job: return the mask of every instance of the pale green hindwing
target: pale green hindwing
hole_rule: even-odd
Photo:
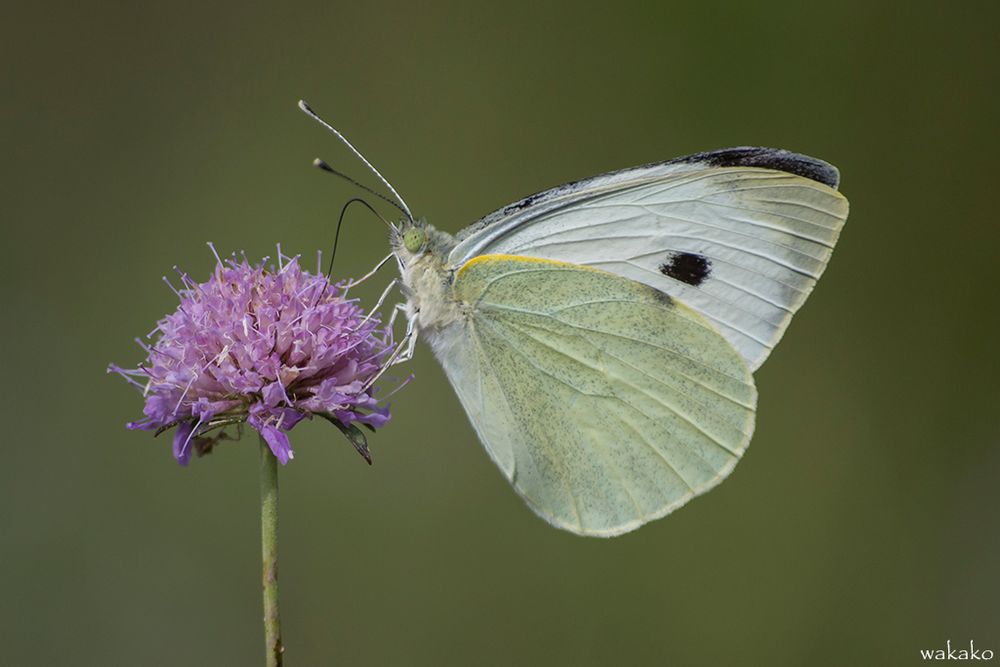
[[[535,512],[557,527],[585,535],[610,536],[633,530],[646,522],[663,516],[725,478],[748,446],[754,423],[756,392],[750,370],[740,354],[699,314],[651,287],[602,271],[565,263],[518,256],[486,255],[470,260],[456,273],[453,296],[469,310],[463,331],[445,341],[438,355],[489,454]]]

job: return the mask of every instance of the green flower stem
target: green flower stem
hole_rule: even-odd
[[[264,622],[266,649],[266,667],[281,667],[283,650],[281,639],[278,594],[278,556],[277,552],[278,534],[278,461],[262,437],[260,443],[261,453],[260,468],[262,548],[262,570]]]

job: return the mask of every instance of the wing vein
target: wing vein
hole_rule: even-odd
[[[560,480],[565,491],[571,502],[577,521],[578,526],[583,529],[583,523],[577,500],[565,479],[560,476]],[[508,407],[509,414],[514,418],[520,420],[517,413],[511,409],[511,402],[503,383],[497,382],[504,400]],[[493,364],[488,355],[484,354],[477,338],[477,347],[481,359],[485,359],[494,375],[499,377]],[[521,494],[539,508],[544,507],[541,502],[529,496],[522,485],[517,487]],[[523,447],[527,454],[531,458],[535,465],[536,471],[541,469],[531,447]],[[511,481],[515,482],[515,477],[512,475]],[[516,470],[516,455],[515,457],[515,472]]]
[[[793,247],[736,230],[709,224],[673,214],[665,216],[650,211],[645,207],[649,215],[660,219],[659,224],[664,220],[672,220],[694,226],[723,232],[780,248],[788,256],[800,255],[812,261],[824,261]],[[546,235],[541,235],[532,240],[513,246],[512,252],[529,251],[544,245],[536,242],[546,239],[555,239],[558,243],[557,234],[578,231],[585,226],[563,228]],[[775,257],[750,251],[745,248],[726,244],[716,239],[707,239],[709,243],[752,255],[778,264],[798,273],[803,273],[802,270],[780,261]],[[625,220],[611,220],[585,225],[588,231],[611,226],[619,226],[629,219],[638,219],[644,216],[634,216]],[[674,233],[658,235],[662,238],[676,237],[706,242],[706,238]],[[816,245],[825,249],[830,248],[817,242]],[[726,217],[730,221],[741,222],[737,219]],[[628,204],[616,204],[612,207],[620,207]],[[613,234],[604,238],[619,238]],[[594,242],[593,236],[585,241]]]
[[[549,371],[539,366],[519,349],[515,343],[501,331],[494,329],[495,334],[507,342],[511,349],[525,360],[529,365],[558,383],[562,384],[582,395],[590,397],[596,397],[616,401],[628,409],[647,417],[632,405],[617,396],[611,395],[609,396],[585,392],[556,376]],[[642,440],[671,470],[692,493],[694,489],[687,480],[670,462],[661,451],[657,448],[640,432],[636,431]],[[593,368],[541,341],[527,333],[536,342],[573,360],[588,368]],[[683,416],[678,414],[667,405],[660,403],[686,421]],[[635,431],[634,427],[626,420],[620,420],[629,425]],[[726,448],[720,442],[719,447]],[[696,429],[700,431],[696,425]]]
[[[739,455],[713,435],[704,430],[676,406],[636,385],[628,385],[668,410],[685,422],[696,431],[725,451],[734,456]],[[524,357],[527,362],[556,381],[585,396],[615,399],[632,410],[649,417],[633,406],[619,396],[613,394],[609,396],[585,392],[537,365],[520,350],[513,341],[501,332],[496,333],[504,338],[517,353]],[[517,329],[530,338],[537,344],[554,352],[600,375],[602,370],[562,351],[525,330],[525,324],[510,321],[509,325]],[[585,336],[576,335],[595,350],[603,354],[608,353]],[[580,327],[564,322],[568,326],[605,335],[618,336],[613,333]]]

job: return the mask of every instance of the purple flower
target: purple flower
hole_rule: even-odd
[[[180,306],[160,321],[150,335],[152,346],[139,341],[147,353],[146,361],[133,370],[111,365],[108,370],[120,374],[141,390],[145,398],[144,419],[127,424],[128,428],[161,431],[177,425],[172,450],[179,464],[187,465],[193,449],[201,456],[226,437],[224,427],[246,422],[261,435],[282,465],[294,457],[287,432],[303,419],[317,414],[335,423],[370,462],[358,422],[373,429],[384,425],[390,417],[388,405],[379,405],[371,383],[389,357],[393,344],[391,326],[382,326],[377,316],[366,316],[356,299],[346,299],[348,284],[332,284],[319,270],[313,275],[299,266],[298,258],[283,257],[279,248],[277,269],[234,257],[218,263],[209,281],[197,285],[185,274],[181,274]]]

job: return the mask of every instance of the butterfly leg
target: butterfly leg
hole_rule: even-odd
[[[346,290],[362,283],[371,277],[381,269],[394,255],[391,253],[381,260],[378,263],[373,269],[359,279],[349,281]]]
[[[406,330],[404,336],[400,341],[393,353],[385,363],[383,369],[387,368],[398,363],[402,363],[411,359],[417,338],[417,335],[414,320],[408,320]]]
[[[405,334],[399,345],[402,348],[405,344],[405,349],[399,352],[394,352],[393,356],[395,359],[389,363],[393,365],[408,361],[412,358],[417,338],[415,326],[412,320],[408,320]],[[408,305],[404,303],[398,303],[394,305],[386,327],[391,331],[393,329],[395,321],[399,313],[407,314]]]
[[[394,288],[399,284],[400,280],[398,277],[391,280],[379,298],[374,306],[366,316],[360,322],[355,329],[356,330],[368,322],[377,312],[381,307],[391,291]],[[390,330],[392,325],[392,319],[390,319]]]
[[[387,326],[389,330],[393,329],[395,321],[399,313],[402,312],[405,314],[406,310],[406,304],[402,303],[398,303],[393,307]]]
[[[404,340],[409,339],[406,349],[400,357],[395,363],[401,363],[405,361],[409,361],[413,355],[418,336],[412,322],[408,324],[408,333],[404,336]]]
[[[367,390],[387,371],[390,366],[409,360],[412,356],[417,336],[414,321],[409,319],[407,325],[406,333],[396,346],[388,358],[383,364],[381,369],[371,378],[366,382],[361,391]]]

